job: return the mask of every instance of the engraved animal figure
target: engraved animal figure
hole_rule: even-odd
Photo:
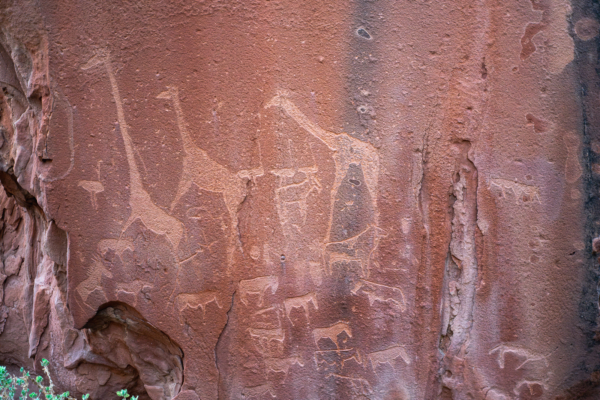
[[[117,283],[116,292],[119,299],[124,295],[127,296],[131,296],[133,299],[133,306],[137,306],[137,299],[138,295],[142,290],[143,287],[147,285],[147,283],[138,279],[131,282],[123,283],[121,282]],[[125,302],[127,302],[127,297],[125,297]]]
[[[123,140],[129,168],[130,184],[130,193],[129,202],[131,213],[128,219],[122,227],[122,234],[127,230],[132,223],[138,219],[149,229],[160,235],[165,235],[170,243],[175,253],[184,234],[184,228],[180,221],[168,214],[159,207],[155,205],[147,191],[143,188],[142,181],[135,159],[133,142],[129,134],[129,127],[126,121],[124,110],[116,78],[114,74],[108,54],[98,54],[81,68],[86,70],[96,66],[103,65],[104,66],[110,82],[112,91],[112,95],[116,105],[117,111],[118,128]]]
[[[254,397],[260,398],[267,393],[272,397],[277,397],[270,383],[266,383],[264,384],[252,387],[245,387],[242,392],[242,396],[247,399]]]
[[[265,174],[262,167],[254,169],[240,171],[236,174],[214,160],[202,149],[196,145],[190,134],[182,110],[177,87],[168,87],[167,91],[160,93],[157,98],[171,100],[176,114],[177,123],[182,140],[184,153],[182,174],[175,197],[171,204],[171,211],[181,198],[195,183],[201,189],[222,194],[231,220],[231,230],[230,237],[232,246],[239,245],[238,214],[242,204],[247,195],[247,182]],[[229,262],[232,262],[233,246],[229,253]]]
[[[90,194],[91,198],[92,205],[95,210],[97,209],[96,196],[99,193],[104,191],[104,187],[102,183],[98,181],[91,181],[83,180],[78,182],[78,186],[83,188],[85,190]]]
[[[339,335],[344,332],[348,337],[352,338],[352,334],[351,329],[346,322],[341,321],[336,323],[329,327],[321,328],[317,328],[313,330],[313,338],[317,347],[319,347],[318,342],[322,339],[329,339],[335,343],[338,350],[340,348],[338,340]]]
[[[506,191],[512,191],[515,197],[515,201],[517,202],[525,196],[532,200],[536,200],[541,203],[540,196],[539,187],[523,184],[517,182],[504,179],[496,178],[498,179],[491,179],[491,185],[501,188],[502,196],[506,199]]]
[[[258,305],[261,306],[263,305],[264,296],[266,292],[270,287],[272,295],[278,290],[279,281],[277,276],[265,276],[247,280],[243,280],[239,282],[240,299],[244,305],[248,306],[248,294],[258,294],[259,298],[258,301]]]
[[[406,309],[406,305],[405,298],[402,291],[398,288],[390,286],[378,284],[376,283],[361,279],[355,285],[351,292],[354,295],[358,295],[362,293],[366,294],[368,298],[371,307],[376,301],[388,303],[392,306],[397,308],[403,313]]]
[[[275,200],[280,221],[284,229],[284,233],[287,237],[291,237],[294,233],[298,234],[302,234],[301,227],[305,225],[308,205],[307,202],[310,195],[314,192],[320,193],[322,188],[319,180],[316,176],[318,169],[316,165],[298,168],[293,153],[293,144],[291,138],[288,142],[290,157],[292,168],[273,169],[270,172],[277,177],[277,187],[275,190]]]
[[[101,239],[97,246],[98,251],[103,257],[109,250],[113,250],[118,257],[122,257],[122,254],[127,250],[134,251],[135,249],[133,241],[126,239]]]
[[[348,383],[355,395],[363,396],[370,399],[373,392],[372,388],[370,384],[366,379],[362,378],[352,377],[341,375],[334,373],[327,375],[327,378],[332,377],[339,379]]]
[[[516,356],[524,359],[525,360],[514,369],[518,370],[523,367],[528,363],[532,363],[540,361],[544,364],[545,367],[549,367],[547,356],[532,351],[521,347],[501,344],[493,348],[489,353],[490,355],[496,353],[498,354],[497,359],[498,364],[501,369],[504,369],[505,365],[505,358],[507,353],[510,353]]]
[[[546,382],[539,380],[529,380],[525,379],[516,383],[515,387],[513,391],[517,396],[520,396],[522,391],[522,387],[525,387],[529,391],[529,395],[533,396],[537,394],[539,397],[539,393],[536,393],[535,387],[537,386],[541,388],[542,391],[547,390]]]
[[[261,355],[266,356],[271,356],[283,350],[282,346],[285,339],[285,333],[282,328],[267,329],[255,328],[248,328],[247,330],[251,338],[254,342],[254,346]],[[272,347],[274,343],[275,347]]]
[[[309,307],[308,302],[312,303],[313,307],[318,310],[318,305],[316,295],[314,292],[312,292],[305,295],[297,297],[289,298],[284,300],[284,305],[287,316],[293,326],[293,322],[290,317],[290,312],[295,308],[303,308],[307,321],[309,321]]]
[[[315,362],[318,369],[323,365],[330,367],[332,366],[338,368],[344,368],[345,363],[350,362],[348,361],[353,360],[360,365],[363,365],[363,356],[358,349],[350,348],[352,349],[330,350],[319,350],[314,353]]]
[[[92,259],[92,266],[88,269],[89,273],[88,277],[77,285],[76,290],[83,299],[86,304],[89,296],[93,291],[97,289],[102,288],[102,277],[103,275],[110,279],[114,278],[113,277],[112,273],[106,269],[100,259],[97,256]]]
[[[372,254],[377,248],[381,237],[387,237],[385,231],[375,226],[370,226],[359,234],[355,236],[342,241],[326,243],[325,248],[325,257],[328,268],[328,273],[331,274],[333,265],[339,262],[358,262],[361,269],[361,277],[369,277],[369,264]]]
[[[374,371],[375,371],[378,366],[382,364],[387,364],[394,368],[392,361],[399,357],[407,364],[411,363],[410,359],[404,347],[400,346],[395,346],[385,350],[369,353],[367,357]]]
[[[223,307],[219,304],[217,292],[213,291],[203,291],[205,292],[191,293],[183,293],[178,295],[175,300],[175,304],[180,313],[187,307],[194,309],[202,308],[203,318],[205,315],[205,308],[209,303],[214,302],[219,308]]]
[[[304,364],[301,358],[297,356],[285,358],[268,358],[264,359],[267,371],[267,372],[271,371],[275,373],[283,372],[287,378],[287,376],[289,369],[292,365],[297,364],[303,368]]]
[[[333,219],[335,199],[336,195],[344,177],[351,164],[360,165],[363,171],[365,182],[367,186],[372,200],[376,203],[377,196],[379,169],[380,169],[378,152],[370,143],[364,142],[345,133],[338,134],[324,130],[308,119],[297,106],[282,94],[278,94],[268,102],[265,108],[278,107],[285,111],[302,128],[317,139],[321,141],[331,150],[335,166],[335,180],[331,192],[330,211],[328,227],[325,237],[325,242],[329,241]],[[377,226],[378,216],[376,211],[375,224]]]

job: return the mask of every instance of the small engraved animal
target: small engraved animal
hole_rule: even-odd
[[[348,383],[350,387],[354,394],[360,396],[357,398],[370,398],[373,392],[372,388],[370,384],[366,379],[357,377],[353,377],[341,375],[334,373],[330,373],[332,374],[327,375],[327,378],[332,377],[339,379]]]
[[[267,383],[260,385],[252,387],[245,387],[242,392],[242,396],[247,399],[254,397],[259,398],[265,394],[269,393],[271,397],[277,397],[270,383]]]
[[[105,268],[102,262],[99,257],[95,256],[92,261],[92,266],[87,270],[90,271],[88,277],[77,285],[76,290],[83,299],[86,304],[89,296],[94,290],[102,288],[102,277],[103,275],[110,279],[113,278],[112,273]]]
[[[248,294],[259,295],[258,304],[260,308],[263,304],[264,296],[269,287],[273,295],[278,290],[279,280],[277,276],[264,276],[248,280],[241,280],[239,284],[240,299],[244,305],[248,306]]]
[[[267,372],[271,371],[275,373],[283,372],[287,376],[289,369],[292,365],[297,364],[303,368],[304,364],[301,358],[297,356],[285,358],[268,358],[264,359],[267,370]]]
[[[537,397],[543,393],[539,393],[540,390],[542,392],[547,389],[546,383],[540,380],[528,380],[524,379],[516,383],[515,387],[513,391],[518,396],[522,396],[523,387],[527,389],[529,396],[533,396]],[[537,386],[537,391],[536,389]]]
[[[249,328],[247,330],[253,339],[258,339],[259,342],[263,343],[267,343],[274,340],[275,341],[283,342],[285,338],[285,333],[282,328],[271,329]]]
[[[133,241],[126,239],[101,239],[97,246],[98,251],[100,255],[105,256],[108,251],[113,250],[118,257],[122,257],[122,254],[127,250],[133,252],[135,249]]]
[[[498,358],[497,360],[500,368],[504,370],[505,364],[505,358],[507,353],[513,354],[516,356],[524,359],[524,361],[515,368],[517,370],[522,368],[528,363],[538,362],[539,361],[543,363],[545,367],[549,367],[547,356],[531,351],[531,350],[516,346],[501,344],[493,348],[489,353],[490,355],[498,352]]]
[[[213,291],[203,291],[205,292],[191,293],[185,293],[179,294],[176,298],[175,302],[177,309],[181,312],[187,307],[194,309],[201,308],[204,317],[205,314],[205,308],[209,303],[214,302],[219,308],[223,307],[219,304],[217,292]]]
[[[284,300],[284,305],[287,316],[293,326],[293,321],[291,320],[290,315],[291,311],[295,308],[303,308],[307,321],[309,321],[309,307],[308,302],[312,303],[313,307],[318,310],[318,305],[316,296],[317,295],[313,292],[297,297],[288,298]]]
[[[321,328],[317,328],[313,330],[313,338],[318,348],[319,346],[318,344],[321,339],[329,339],[335,343],[338,350],[340,348],[338,340],[338,334],[345,333],[348,337],[352,338],[352,334],[351,329],[346,322],[341,321],[336,323],[329,327]]]
[[[358,349],[352,348],[351,349],[331,350],[319,350],[314,353],[315,362],[318,369],[324,364],[328,366],[334,366],[338,368],[344,368],[345,364],[351,360],[354,360],[358,365],[363,365],[363,356]]]
[[[375,302],[375,301],[387,303],[403,312],[406,310],[406,304],[404,296],[402,292],[399,288],[379,284],[361,279],[355,285],[351,292],[354,296],[363,293],[367,295],[371,307]]]
[[[81,187],[89,193],[91,197],[92,207],[97,210],[96,195],[104,191],[104,187],[102,183],[98,181],[91,181],[83,180],[78,182],[78,186]]]
[[[385,231],[375,226],[369,226],[367,229],[355,236],[342,241],[326,243],[325,248],[325,257],[328,267],[329,273],[332,273],[332,266],[339,262],[357,262],[361,269],[361,277],[368,277],[369,273],[369,265],[373,252],[377,249],[381,237],[387,236]]]
[[[506,198],[506,191],[512,191],[515,197],[515,201],[518,203],[520,199],[526,197],[534,201],[536,200],[541,203],[540,196],[539,187],[523,184],[517,182],[504,179],[496,178],[498,179],[491,179],[490,184],[500,188],[502,195],[502,197]]]
[[[382,364],[387,364],[394,368],[392,361],[399,357],[407,364],[411,363],[410,359],[404,347],[400,346],[394,346],[385,350],[369,353],[367,357],[374,371],[375,371],[378,366]]]

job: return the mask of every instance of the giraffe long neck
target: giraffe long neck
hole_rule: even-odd
[[[132,193],[138,193],[142,188],[141,177],[135,161],[135,158],[133,150],[133,144],[128,132],[128,126],[125,117],[117,82],[115,77],[109,60],[107,58],[104,62],[111,85],[112,93],[117,109],[117,114],[119,126],[119,130],[123,139],[130,173],[130,184]]]
[[[184,146],[184,152],[191,148],[197,147],[190,136],[186,125],[181,106],[177,89],[174,89],[172,95],[172,99],[176,114],[178,125],[179,130],[181,135]]]

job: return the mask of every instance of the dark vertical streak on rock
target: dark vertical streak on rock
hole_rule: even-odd
[[[218,355],[218,350],[220,345],[222,345],[222,340],[224,339],[227,328],[230,321],[232,311],[233,311],[236,291],[233,291],[230,306],[227,312],[227,320],[224,326],[219,335],[214,349],[215,365],[218,374],[217,379],[217,400],[224,398],[222,393],[221,386],[226,383],[221,381],[221,372],[220,363]]]
[[[575,33],[574,26],[577,21],[584,17],[600,19],[600,3],[596,0],[572,0],[573,12],[571,20],[572,35],[575,43],[575,65],[579,79],[579,95],[582,112],[582,121],[583,163],[584,207],[586,219],[585,224],[585,258],[582,265],[585,269],[579,307],[580,327],[586,338],[585,346],[587,350],[586,358],[577,370],[572,371],[566,380],[570,387],[560,399],[594,399],[600,397],[600,363],[599,342],[600,337],[599,270],[599,260],[592,253],[592,240],[600,235],[600,194],[598,190],[600,179],[593,171],[593,166],[600,162],[600,155],[597,147],[600,142],[600,114],[597,109],[600,99],[600,40],[598,36],[589,40],[584,40]]]

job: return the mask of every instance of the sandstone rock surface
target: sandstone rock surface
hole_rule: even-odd
[[[592,240],[600,235],[600,77],[598,73],[600,10],[592,0],[470,1],[387,0],[313,1],[266,0],[74,1],[1,0],[0,5],[0,327],[0,364],[38,371],[40,359],[48,358],[56,385],[75,394],[90,393],[93,399],[111,399],[119,388],[152,400],[231,399],[600,399],[600,355],[598,347],[598,262]]]

